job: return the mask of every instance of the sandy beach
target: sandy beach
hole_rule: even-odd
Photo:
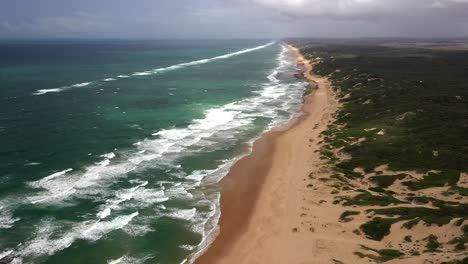
[[[348,227],[340,226],[338,219],[343,210],[342,206],[333,204],[332,188],[318,178],[330,176],[325,163],[320,158],[319,151],[321,138],[320,134],[332,120],[332,114],[336,111],[338,104],[331,90],[328,79],[311,74],[312,65],[302,56],[296,48],[289,46],[294,52],[297,63],[303,70],[303,75],[311,82],[315,82],[318,88],[305,98],[301,116],[286,126],[266,133],[255,143],[251,154],[236,163],[222,182],[220,233],[212,245],[196,262],[201,264],[214,263],[333,263],[333,259],[345,259],[347,264],[357,258],[352,254],[359,246],[360,242]]]

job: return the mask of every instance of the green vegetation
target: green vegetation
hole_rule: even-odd
[[[393,259],[398,258],[404,255],[405,254],[397,250],[390,249],[386,249],[378,250],[365,246],[361,245],[362,250],[372,251],[378,254],[379,255],[367,254],[360,252],[355,252],[355,255],[359,256],[360,258],[364,258],[366,257],[371,259],[377,262],[385,262]]]
[[[320,152],[321,156],[321,159],[327,159],[333,162],[340,160],[335,156],[333,152],[326,150],[322,149]]]
[[[455,244],[455,250],[460,251],[465,251],[466,249],[466,248],[465,244],[468,243],[468,225],[464,225],[462,228],[463,233],[462,236],[458,237],[455,238],[450,241],[449,244]]]
[[[388,235],[392,224],[402,221],[409,221],[403,224],[403,227],[410,229],[421,221],[429,225],[434,224],[441,226],[441,225],[448,224],[452,219],[461,217],[463,219],[468,219],[468,205],[466,204],[455,206],[448,206],[442,205],[438,208],[412,207],[414,208],[402,207],[375,209],[367,210],[377,215],[382,215],[393,218],[384,218],[376,217],[370,221],[364,224],[360,227],[367,237],[374,240],[381,240],[384,236]]]
[[[397,204],[404,203],[399,200],[392,197],[393,196],[386,195],[376,196],[366,191],[366,192],[357,195],[352,198],[346,197],[342,198],[345,202],[342,204],[347,206],[352,205],[377,205],[384,206],[392,204]]]
[[[340,217],[340,221],[343,222],[348,222],[353,220],[353,218],[349,216],[358,215],[361,213],[358,211],[346,211],[342,213]]]
[[[466,125],[468,117],[468,51],[447,51],[424,49],[413,49],[384,47],[373,44],[339,43],[326,43],[319,41],[291,40],[299,46],[308,59],[320,58],[320,62],[314,66],[314,73],[322,75],[329,75],[333,85],[343,95],[350,95],[340,101],[346,105],[338,114],[334,129],[324,141],[336,148],[343,146],[343,151],[352,155],[353,159],[340,162],[336,165],[342,169],[350,171],[358,166],[370,173],[377,165],[388,164],[391,170],[412,170],[425,171],[434,170],[459,172],[468,170],[468,155],[466,149],[468,145],[468,129]],[[367,138],[363,143],[351,144],[350,138]],[[385,135],[376,135],[381,130],[385,130]],[[364,130],[376,127],[376,130]],[[344,129],[336,129],[340,125]]]
[[[398,221],[418,219],[423,221],[427,224],[435,224],[440,226],[449,223],[452,219],[461,217],[468,220],[468,204],[461,204],[456,206],[448,206],[442,205],[438,208],[412,207],[414,208],[402,207],[387,208],[377,209],[372,209],[368,211],[379,215],[383,215],[392,217],[397,216],[399,217],[391,220],[398,220]]]
[[[417,190],[429,188],[434,187],[440,187],[448,185],[452,186],[456,186],[456,183],[459,181],[460,173],[459,171],[444,171],[440,173],[434,173],[430,172],[420,181],[409,181],[402,183],[405,185],[411,190]]]
[[[384,237],[390,233],[390,229],[392,224],[398,221],[397,219],[386,219],[378,217],[377,217],[359,227],[363,231],[367,238],[374,240],[380,241]]]
[[[426,248],[427,248],[426,252],[435,252],[439,250],[437,249],[441,246],[438,240],[437,236],[431,234],[423,240],[427,241]]]
[[[389,234],[393,224],[400,223],[406,231],[418,224],[443,226],[458,218],[454,225],[462,227],[463,234],[448,242],[455,251],[464,251],[468,238],[463,221],[468,219],[468,206],[460,196],[468,196],[468,189],[457,185],[462,173],[468,173],[468,83],[468,50],[443,50],[391,47],[382,46],[376,43],[361,43],[341,41],[295,40],[290,42],[297,45],[306,58],[314,61],[314,74],[328,77],[343,107],[334,115],[335,119],[321,135],[323,146],[319,154],[333,169],[331,179],[339,181],[340,187],[335,186],[336,190],[347,191],[345,195],[334,196],[333,204],[341,204],[345,206],[371,206],[376,209],[360,211],[371,219],[352,232],[358,235],[362,232],[369,239],[380,241]],[[372,253],[354,252],[358,256],[380,262],[404,255],[397,250],[379,251],[363,247]],[[442,246],[436,236],[430,235],[425,238],[426,252],[438,252]],[[357,211],[344,211],[339,221],[350,222]],[[441,196],[419,191],[436,187],[447,187],[440,191]],[[388,170],[395,171],[400,174],[386,173],[387,169],[377,169],[380,165],[388,165]],[[391,188],[397,180],[401,180],[404,188]],[[412,237],[408,234],[402,241],[412,244]],[[424,176],[419,178],[407,171],[416,171]],[[414,249],[407,254],[416,255],[421,254]],[[346,154],[347,159],[340,159],[341,154]],[[413,207],[404,207],[411,203]]]
[[[440,207],[446,206],[447,205],[456,206],[459,204],[456,202],[444,201],[430,197],[420,196],[411,196],[413,197],[408,197],[407,200],[418,204],[426,204],[431,203],[435,206]]]
[[[406,174],[399,174],[397,175],[384,175],[374,176],[370,178],[371,182],[372,182],[376,183],[379,187],[384,188],[386,188],[390,186],[398,179],[402,179],[406,177]]]

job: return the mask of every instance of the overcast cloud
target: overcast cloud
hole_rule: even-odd
[[[341,20],[345,19],[350,20],[379,20],[389,18],[402,18],[414,16],[421,16],[421,18],[430,18],[430,16],[448,15],[465,16],[468,14],[468,0],[254,0],[253,2],[273,9],[285,14],[297,17],[323,17],[333,19]]]
[[[108,38],[112,37],[127,38],[244,38],[319,37],[454,37],[468,36],[468,0],[176,0],[102,0],[98,1],[92,0],[1,0],[0,5],[0,38],[36,38],[61,37]]]

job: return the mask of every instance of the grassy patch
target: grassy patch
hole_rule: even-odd
[[[386,188],[390,186],[398,179],[402,179],[406,177],[406,174],[399,174],[397,175],[384,175],[374,176],[370,178],[370,181],[373,182],[382,188]]]
[[[418,190],[425,189],[433,187],[442,187],[447,185],[452,186],[456,186],[456,183],[459,181],[460,173],[459,171],[455,171],[445,171],[438,173],[433,173],[431,172],[426,175],[422,180],[418,181],[411,181],[403,182],[403,184],[407,186],[410,190]]]
[[[377,250],[366,246],[360,245],[363,250],[371,251],[377,253],[377,255],[370,254],[366,254],[361,252],[355,252],[355,255],[360,256],[358,257],[364,258],[366,257],[371,259],[377,262],[384,262],[389,261],[393,259],[398,258],[404,255],[405,254],[400,251],[391,249],[387,249]]]
[[[441,245],[438,240],[437,236],[431,234],[427,237],[423,239],[428,242],[426,244],[426,248],[425,252],[436,252],[440,251],[438,250]]]
[[[462,228],[463,233],[462,236],[458,237],[455,238],[450,241],[449,240],[449,244],[454,244],[455,246],[455,250],[460,251],[465,251],[466,249],[466,248],[465,244],[468,243],[468,225],[464,225]]]
[[[362,193],[357,195],[352,198],[347,197],[342,199],[346,201],[342,204],[347,206],[351,205],[370,206],[374,205],[381,206],[386,206],[392,204],[398,204],[403,203],[403,202],[389,195],[387,195],[375,196],[368,192],[364,192]]]
[[[468,219],[468,204],[461,204],[457,206],[448,206],[442,205],[438,208],[413,207],[413,208],[404,207],[400,207],[377,209],[372,209],[367,212],[372,212],[378,215],[383,215],[391,217],[398,217],[393,219],[399,221],[407,220],[418,221],[422,220],[427,224],[435,224],[440,226],[448,223],[455,218],[459,218]]]
[[[377,217],[366,223],[361,225],[360,228],[363,231],[367,238],[374,240],[380,241],[381,240],[387,235],[390,233],[390,229],[392,224],[398,221],[398,219],[391,219]]]
[[[384,47],[370,43],[366,44],[328,42],[309,40],[292,40],[307,58],[320,58],[320,62],[313,67],[316,74],[330,76],[333,86],[343,94],[351,94],[346,99],[342,99],[346,106],[338,113],[336,125],[344,125],[342,129],[333,129],[333,133],[323,134],[334,136],[326,140],[334,147],[344,147],[343,151],[350,154],[353,158],[347,161],[339,162],[338,166],[347,167],[347,172],[359,166],[370,172],[378,164],[389,164],[390,169],[428,171],[433,169],[444,171],[468,171],[468,157],[465,152],[468,142],[466,122],[468,111],[466,105],[468,98],[468,51],[441,51],[425,49],[407,49],[395,47]],[[359,138],[368,139],[358,144],[349,144]],[[382,129],[386,131],[384,135],[375,135]],[[374,127],[378,129],[374,131],[363,130]],[[415,188],[425,187],[416,185]]]
[[[358,215],[361,213],[358,211],[352,211],[346,210],[348,211],[343,212],[340,217],[340,221],[343,222],[348,222],[353,220],[353,218],[349,216]]]

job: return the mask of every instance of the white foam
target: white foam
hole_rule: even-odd
[[[125,255],[115,260],[108,260],[107,263],[110,264],[140,264],[150,259],[150,256],[147,256],[142,258],[138,258]]]
[[[40,183],[48,181],[54,179],[54,178],[62,176],[69,172],[73,170],[72,168],[70,168],[57,172],[45,177],[38,181],[38,183]]]
[[[16,257],[9,263],[12,264],[23,264],[23,259],[18,257]]]
[[[196,248],[196,246],[190,245],[181,245],[178,247],[189,251],[190,251]]]
[[[20,246],[18,253],[21,256],[26,257],[50,255],[69,247],[78,239],[82,239],[91,241],[95,241],[99,239],[103,236],[115,230],[122,229],[132,221],[138,215],[138,211],[131,214],[119,216],[109,221],[88,221],[76,224],[69,232],[61,232],[58,225],[49,221],[39,225],[35,237],[31,240]]]
[[[135,193],[138,189],[147,185],[149,183],[146,181],[141,184],[131,188],[122,190],[116,192],[116,198],[115,200],[111,200],[110,203],[115,206],[121,203],[129,200],[133,198],[135,194]]]
[[[36,166],[42,164],[39,162],[31,162],[24,164],[24,166]]]
[[[216,237],[219,233],[219,228],[218,224],[221,212],[220,209],[220,193],[217,193],[211,204],[211,208],[210,215],[206,216],[206,220],[202,220],[199,224],[193,226],[194,231],[202,235],[202,240],[197,246],[197,250],[189,259],[191,263],[208,249],[209,245],[214,241]]]
[[[101,219],[107,218],[106,217],[111,215],[111,208],[107,207],[105,209],[97,213],[97,217],[99,217]]]
[[[209,130],[214,128],[218,126],[226,124],[232,121],[236,115],[240,113],[241,112],[235,111],[231,111],[227,109],[223,108],[214,108],[216,109],[211,109],[207,110],[205,119],[194,120],[193,124],[189,126],[190,129],[195,130]]]
[[[278,71],[276,70],[274,70],[271,74],[267,76],[268,80],[269,80],[274,83],[278,83],[280,81],[275,77],[278,75]]]
[[[151,189],[146,189],[142,188],[144,189],[140,189],[134,194],[133,199],[138,202],[138,205],[142,207],[150,206],[151,205],[164,202],[169,200],[169,198],[163,190]]]
[[[101,157],[109,159],[112,159],[116,156],[114,152],[109,152],[111,153],[108,153],[101,155]]]
[[[0,260],[1,260],[6,257],[13,253],[15,251],[11,250],[7,250],[0,253]]]
[[[172,212],[166,215],[169,217],[177,219],[189,221],[190,220],[195,216],[196,212],[196,208],[191,208],[193,209],[182,209]]]
[[[54,88],[50,89],[40,89],[33,93],[33,95],[41,95],[49,93],[56,93],[60,92],[64,90],[63,88]]]
[[[13,215],[8,209],[0,208],[0,229],[8,229],[12,227],[13,227],[14,223],[20,220],[20,218],[17,218],[13,217]]]
[[[81,87],[84,87],[89,85],[93,82],[85,82],[83,83],[76,84],[69,86],[75,88]]]
[[[139,214],[137,211],[129,215],[119,216],[114,219],[110,221],[98,221],[88,229],[78,235],[80,239],[85,239],[95,241],[99,239],[104,235],[114,230],[121,229],[130,223],[134,217],[138,216]]]
[[[117,79],[111,78],[107,78],[103,80],[103,81],[107,82],[114,81]]]
[[[276,42],[272,42],[256,47],[242,50],[235,52],[222,55],[207,59],[202,59],[194,61],[183,63],[178,64],[163,68],[160,68],[152,70],[152,73],[157,73],[165,71],[179,69],[181,68],[193,66],[205,64],[216,60],[225,59],[235,56],[254,51],[265,48],[274,44]]]
[[[135,180],[134,182],[139,182],[140,184],[134,187],[126,189],[115,191],[115,195],[111,198],[107,199],[105,204],[101,206],[101,210],[97,214],[98,217],[102,219],[108,217],[112,211],[116,210],[116,211],[126,207],[131,208],[135,207],[142,208],[158,203],[160,203],[168,200],[169,198],[165,196],[165,194],[163,190],[148,189],[142,188],[148,184],[148,181],[143,181]],[[123,206],[121,205],[127,203],[130,201],[134,201]]]
[[[199,170],[193,171],[190,175],[182,177],[185,179],[191,180],[198,183],[197,185],[204,179],[211,183],[214,182],[218,182],[228,171],[231,166],[238,158],[234,158],[227,160],[223,160],[221,166],[220,164],[217,168],[210,170]]]
[[[124,256],[123,256],[119,258],[114,260],[110,260],[106,263],[111,264],[117,264],[121,263],[124,258]]]
[[[153,73],[149,71],[147,72],[136,72],[131,75],[135,76],[143,76],[150,75]]]
[[[83,82],[85,83],[72,84],[74,85],[59,87],[61,88],[43,89],[37,90],[36,92],[31,95],[41,95],[49,93],[56,93],[73,88],[78,88],[87,86],[93,83],[91,82]]]
[[[185,66],[189,66],[188,63],[179,64],[166,67],[155,69],[154,69],[150,72],[157,73],[167,71],[179,69]]]
[[[106,168],[110,163],[110,158],[105,158],[105,159],[95,164],[84,169],[84,173],[79,172],[70,174],[65,177],[63,173],[55,175],[48,176],[46,180],[42,179],[41,180],[29,183],[29,185],[35,188],[41,188],[46,190],[46,193],[35,197],[30,197],[29,200],[34,204],[46,202],[54,202],[62,200],[69,197],[74,194],[75,194],[78,189],[85,193],[87,192],[92,192],[93,190],[87,190],[88,187],[95,185],[103,178],[116,176],[117,175],[124,176],[124,174],[128,169],[125,164],[119,164],[108,169]],[[110,157],[114,154],[105,154]]]
[[[162,130],[152,134],[154,136],[159,136],[159,137],[171,140],[179,140],[191,135],[192,134],[191,131],[182,129],[170,129],[166,130]]]
[[[265,48],[274,44],[276,42],[269,42],[271,43],[267,43],[267,44],[252,48],[246,49],[239,51],[223,55],[212,58],[211,60],[220,59],[230,58],[231,57],[246,53],[258,50]]]
[[[125,75],[119,75],[116,77],[121,78],[128,78],[131,76]]]

